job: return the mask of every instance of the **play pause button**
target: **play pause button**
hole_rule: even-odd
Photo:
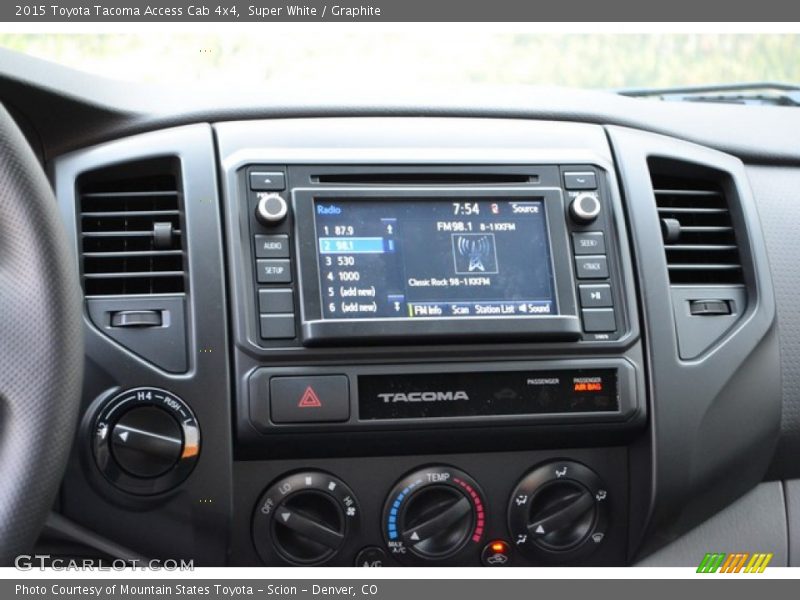
[[[289,377],[272,377],[269,384],[271,421],[275,423],[293,423],[338,422],[347,421],[350,415],[349,382],[345,375],[319,375],[321,376]]]
[[[613,303],[611,295],[611,288],[609,284],[586,285],[582,284],[579,287],[581,306],[584,308],[603,308],[612,307]]]

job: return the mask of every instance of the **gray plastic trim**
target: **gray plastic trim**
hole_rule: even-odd
[[[85,314],[86,365],[83,401],[85,413],[64,481],[61,509],[65,516],[147,556],[161,556],[168,551],[175,558],[195,558],[197,565],[225,565],[231,513],[233,452],[231,440],[231,408],[221,218],[216,179],[217,166],[211,126],[202,124],[149,133],[89,148],[59,157],[52,166],[59,206],[77,258],[79,248],[76,228],[75,179],[84,171],[162,156],[175,156],[180,161],[184,202],[189,287],[185,299],[187,328],[188,370],[183,374],[168,373],[136,355],[101,332]],[[101,476],[91,456],[89,428],[94,414],[116,391],[148,385],[166,389],[183,399],[197,416],[203,441],[200,457],[190,477],[176,489],[152,498],[134,497],[115,488]]]
[[[83,545],[108,555],[112,558],[144,564],[149,563],[147,558],[132,551],[86,528],[81,526],[57,513],[51,512],[48,517],[43,530],[43,535],[60,538]]]
[[[644,317],[644,334],[650,359],[650,438],[637,445],[631,455],[632,482],[652,478],[651,496],[639,496],[643,486],[632,487],[632,520],[640,520],[641,539],[631,539],[632,549],[646,555],[710,516],[762,481],[780,433],[781,395],[775,300],[759,218],[742,163],[734,157],[675,139],[617,127],[607,128],[617,160],[624,193],[636,259]],[[696,164],[724,173],[738,198],[737,209],[730,212],[737,228],[748,299],[747,308],[739,320],[710,350],[694,360],[684,361],[678,357],[678,343],[666,263],[647,158],[662,157]]]

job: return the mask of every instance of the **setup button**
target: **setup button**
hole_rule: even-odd
[[[348,421],[350,414],[349,381],[346,375],[319,375],[321,376],[274,377],[270,379],[270,404],[271,422],[276,423],[294,423],[337,422]]]
[[[292,280],[290,268],[290,261],[286,259],[259,259],[256,261],[257,275],[257,283],[290,283]]]

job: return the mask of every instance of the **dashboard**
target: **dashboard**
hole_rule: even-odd
[[[719,107],[750,119],[731,132],[704,119],[708,106],[665,107],[655,102],[565,91],[566,108],[530,108],[517,97],[475,107],[431,103],[429,110],[340,107],[342,113],[299,105],[283,114],[214,108],[148,115],[102,97],[93,102],[49,89],[32,75],[6,73],[9,105],[48,167],[85,295],[86,370],[82,416],[56,512],[117,546],[147,557],[192,558],[203,565],[456,566],[622,566],[653,558],[689,531],[761,486],[780,485],[781,492],[770,510],[785,535],[764,541],[786,565],[797,528],[796,430],[794,261],[796,242],[791,230],[800,151],[771,126],[792,108]],[[71,137],[65,125],[48,130],[41,99],[87,128]]]

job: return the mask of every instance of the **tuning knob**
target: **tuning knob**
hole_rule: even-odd
[[[587,224],[592,222],[599,216],[601,209],[601,205],[596,193],[585,192],[577,194],[570,204],[570,214],[573,220],[581,224]]]
[[[196,418],[186,403],[172,393],[156,388],[136,388],[118,394],[105,403],[94,420],[93,451],[95,461],[102,474],[114,485],[131,493],[145,495],[161,493],[179,485],[191,472],[198,458],[200,447],[200,433]]]
[[[324,472],[311,471],[294,474],[283,478],[271,485],[259,500],[253,517],[252,534],[257,549],[263,561],[268,564],[272,563],[273,553],[293,565],[315,565],[330,561],[344,545],[347,539],[358,527],[360,511],[353,493],[344,482]]]
[[[512,495],[509,507],[509,527],[513,542],[525,553],[563,560],[590,552],[604,541],[608,518],[608,493],[599,477],[584,465],[571,461],[561,461],[544,465],[530,472],[519,482]]]
[[[274,225],[282,221],[288,213],[288,206],[287,202],[282,195],[275,193],[258,193],[258,203],[256,209],[256,217],[263,225]]]
[[[485,518],[482,494],[476,482],[464,472],[445,466],[434,466],[411,473],[396,484],[388,498],[384,513],[384,532],[389,550],[399,561],[441,560],[454,556],[467,547],[479,543],[483,534]]]

